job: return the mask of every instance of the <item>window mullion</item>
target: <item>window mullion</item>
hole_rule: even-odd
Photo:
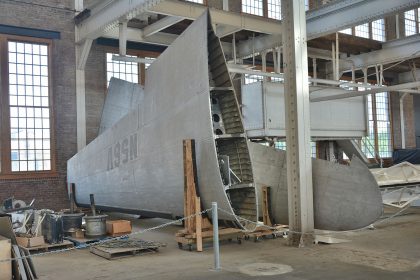
[[[419,18],[418,9],[413,10],[415,11],[415,17],[416,29],[416,33],[420,33],[419,28],[420,28],[419,25]]]
[[[375,158],[379,155],[379,151],[378,134],[378,128],[377,115],[376,96],[375,94],[372,94],[372,112],[374,131],[374,142]]]
[[[263,17],[269,18],[268,17],[268,3],[267,1],[269,0],[263,0]]]
[[[10,123],[9,118],[10,114],[8,92],[9,77],[8,72],[8,56],[7,39],[4,37],[0,37],[0,62],[1,82],[0,111],[0,116],[1,122],[0,127],[1,137],[0,141],[1,149],[1,168],[0,173],[10,173],[11,169],[10,158],[10,150],[11,146],[10,139]]]

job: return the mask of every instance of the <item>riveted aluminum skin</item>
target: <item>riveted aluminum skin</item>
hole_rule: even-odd
[[[172,217],[183,216],[184,184],[182,139],[194,139],[196,144],[196,160],[198,183],[198,190],[204,209],[210,208],[212,202],[218,202],[218,207],[230,213],[219,212],[219,219],[233,221],[238,225],[237,214],[251,220],[256,221],[258,216],[251,164],[245,135],[237,101],[233,91],[220,43],[215,37],[207,12],[194,22],[147,70],[144,96],[137,108],[131,111],[113,126],[105,131],[81,151],[68,161],[68,183],[75,183],[76,189],[75,195],[78,204],[89,205],[89,194],[94,193],[97,209],[115,208],[123,211],[144,213],[149,216]],[[241,160],[239,170],[246,185],[227,191],[220,172],[218,157],[222,151],[228,154],[233,146],[237,147],[237,158]],[[224,98],[229,97],[229,112],[225,108],[224,122],[226,127],[233,118],[234,125],[244,132],[233,135],[215,135],[213,126],[211,96],[219,97],[222,107]],[[216,55],[221,62],[217,70],[228,78],[223,85],[226,92],[213,93],[221,88],[212,69],[212,57]],[[239,209],[239,202],[246,200],[247,209]]]
[[[370,225],[378,219],[383,212],[382,197],[377,182],[365,164],[358,157],[353,157],[349,166],[318,159],[312,159],[312,168],[314,199],[314,220],[316,229],[340,231],[358,229]],[[249,147],[254,170],[254,177],[258,192],[261,192],[261,186],[271,186],[271,214],[275,223],[288,224],[288,200],[286,155],[285,151],[255,143],[250,143]]]

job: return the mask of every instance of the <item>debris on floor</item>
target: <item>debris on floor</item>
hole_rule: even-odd
[[[18,280],[23,279],[27,280],[38,279],[33,262],[28,251],[23,247],[19,246],[13,229],[12,224],[11,216],[7,214],[0,213],[0,258],[3,262],[0,262],[0,279],[14,279]],[[3,278],[4,275],[7,278]]]

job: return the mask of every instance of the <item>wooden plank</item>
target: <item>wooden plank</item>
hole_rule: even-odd
[[[26,248],[22,247],[20,247],[21,252],[23,252],[23,255],[28,257],[26,259],[29,265],[34,278],[34,279],[38,279],[38,278],[35,267],[33,263],[31,256],[30,258],[30,253]]]
[[[195,218],[196,226],[195,224],[196,232],[196,236],[197,250],[198,252],[202,252],[203,250],[202,231],[202,219],[201,215],[197,215]],[[195,198],[195,203],[196,213],[200,212],[201,211],[201,207],[200,198],[198,197]]]
[[[263,186],[262,189],[262,205],[263,219],[263,223],[268,226],[272,226],[272,224],[270,216],[270,203],[269,205],[270,199],[270,191],[269,187],[265,186]]]
[[[212,230],[212,225],[209,219],[209,218],[206,217],[202,219],[202,229],[205,230],[207,229]]]
[[[34,251],[47,251],[52,249],[56,249],[69,248],[74,247],[74,244],[71,242],[67,240],[64,240],[63,243],[55,244],[47,244],[39,246],[26,248],[25,249],[31,252]]]
[[[222,237],[223,235],[232,234],[243,234],[241,229],[231,228],[222,228],[224,229],[219,229],[219,237]],[[203,232],[202,233],[202,238],[206,238],[214,236],[213,235],[213,231],[205,231]],[[191,234],[193,235],[187,235],[184,237],[189,238],[193,238],[195,239],[197,237],[196,234]]]
[[[0,236],[0,258],[1,260],[6,259],[10,259],[11,257],[11,240],[2,236]],[[1,270],[0,276],[0,280],[8,280],[12,279],[12,268],[11,261],[9,262],[0,262],[0,272]]]
[[[15,245],[17,244],[16,237],[12,227],[11,220],[11,218],[7,216],[3,217],[0,217],[0,235],[10,239],[12,244]]]
[[[193,156],[193,150],[194,140],[189,139],[187,140],[183,140],[183,151],[184,163],[184,217],[192,216],[195,212],[195,198],[197,195],[196,190],[194,169]],[[184,222],[186,230],[191,233],[194,232],[194,219],[186,219]]]
[[[27,275],[25,271],[25,267],[22,260],[21,258],[20,260],[21,256],[20,251],[18,245],[12,245],[13,253],[15,258],[17,258],[16,263],[17,261],[19,273],[22,280],[28,280]]]
[[[23,262],[26,273],[29,279],[35,279],[34,274],[32,272],[30,264],[29,266],[28,258],[23,258],[22,261]],[[20,252],[23,257],[25,256],[25,254],[22,249],[19,250],[21,250]]]

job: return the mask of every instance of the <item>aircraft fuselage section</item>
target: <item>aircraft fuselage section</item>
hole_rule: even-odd
[[[138,158],[138,139],[137,132],[129,136],[128,136],[117,142],[108,148],[107,167],[108,171],[134,160]]]

